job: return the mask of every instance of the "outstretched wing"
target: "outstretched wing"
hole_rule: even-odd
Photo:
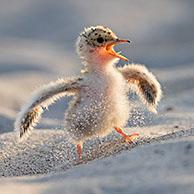
[[[22,109],[18,115],[15,122],[15,130],[19,130],[20,134],[20,138],[21,138],[35,127],[39,121],[44,110],[48,108],[48,106],[52,104],[62,97],[68,95],[73,95],[77,92],[78,92],[81,86],[81,84],[82,78],[71,78],[69,79],[60,79],[55,82],[51,82],[50,84],[44,86],[38,90],[34,92],[30,101],[25,105],[24,105]]]
[[[118,68],[118,69],[122,74],[127,81],[128,83],[133,85],[137,94],[145,105],[147,106],[149,110],[156,113],[157,112],[156,109],[157,105],[161,98],[162,94],[162,92],[160,84],[152,73],[148,71],[148,70],[145,66],[136,64],[130,64],[132,65],[127,65],[123,67]]]

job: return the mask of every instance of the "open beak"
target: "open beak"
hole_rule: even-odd
[[[109,43],[111,44],[106,45],[106,49],[110,55],[114,56],[115,57],[122,59],[120,60],[128,61],[128,59],[120,54],[116,52],[115,52],[113,47],[118,44],[125,43],[130,43],[130,40],[120,39],[119,39],[115,40],[116,41]]]

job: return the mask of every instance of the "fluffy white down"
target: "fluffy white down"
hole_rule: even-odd
[[[81,143],[88,139],[92,137],[99,137],[104,136],[108,134],[112,131],[114,127],[124,127],[128,121],[130,108],[128,99],[127,94],[128,89],[126,81],[123,77],[113,66],[109,66],[106,71],[95,71],[89,74],[84,78],[83,85],[81,89],[80,94],[74,102],[65,116],[65,127],[70,134],[71,140],[74,143]]]

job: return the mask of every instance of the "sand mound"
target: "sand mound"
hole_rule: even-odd
[[[188,136],[194,136],[194,128],[189,129],[182,129],[174,131],[164,135],[158,134],[152,135],[148,137],[142,137],[133,144],[126,143],[123,139],[113,134],[113,135],[101,140],[91,141],[86,143],[84,149],[84,158],[82,161],[78,161],[76,157],[75,147],[69,143],[68,138],[64,131],[44,130],[39,130],[35,131],[29,139],[23,142],[18,142],[17,135],[19,134],[13,133],[9,133],[2,135],[0,139],[1,143],[0,145],[1,149],[0,154],[0,176],[17,176],[26,175],[43,174],[51,172],[64,171],[75,166],[94,160],[98,158],[103,158],[120,152],[123,150],[131,150],[131,149],[145,144],[156,143],[167,140],[172,139]],[[159,132],[160,128],[159,126],[158,130]]]

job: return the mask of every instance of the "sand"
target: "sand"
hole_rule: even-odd
[[[0,193],[19,194],[23,193],[42,194],[46,193],[59,194],[72,194],[76,193],[85,194],[105,194],[128,193],[137,194],[194,194],[194,76],[194,43],[193,32],[194,27],[192,19],[194,15],[192,1],[148,1],[126,1],[122,3],[110,1],[94,1],[86,3],[79,1],[60,1],[18,0],[11,3],[1,2],[0,11],[0,68]],[[162,86],[164,94],[156,115],[147,112],[138,100],[134,102],[133,116],[124,130],[128,133],[139,132],[141,137],[132,144],[126,143],[118,134],[114,133],[102,139],[96,139],[86,142],[84,146],[84,157],[82,161],[77,160],[74,144],[69,144],[69,138],[63,126],[63,117],[70,98],[61,100],[51,107],[49,112],[45,112],[41,122],[25,142],[18,142],[18,134],[14,131],[13,124],[17,113],[30,96],[33,90],[45,83],[58,78],[77,74],[82,67],[74,52],[74,42],[80,30],[86,25],[103,24],[112,27],[121,37],[129,37],[133,43],[130,48],[125,45],[118,47],[132,62],[144,63],[156,75]],[[107,10],[112,10],[111,14],[107,14]]]

